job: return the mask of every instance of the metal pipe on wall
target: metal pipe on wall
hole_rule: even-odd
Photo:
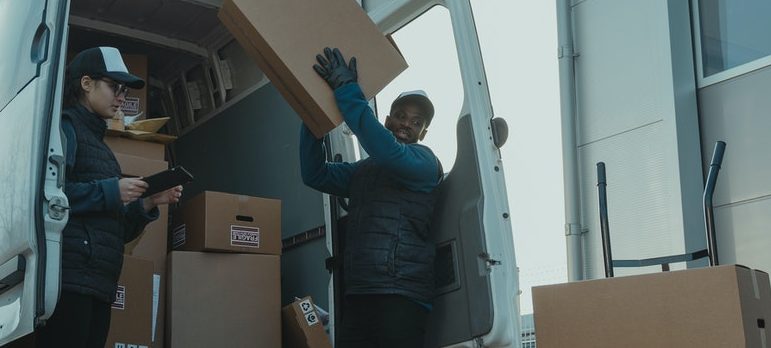
[[[564,185],[565,207],[565,228],[568,264],[568,281],[576,281],[584,279],[580,215],[580,199],[576,128],[575,91],[574,50],[573,45],[571,0],[557,0],[557,20],[560,91],[560,99],[562,127],[563,179]]]

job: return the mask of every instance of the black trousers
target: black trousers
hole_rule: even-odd
[[[337,325],[338,332],[335,348],[423,348],[428,309],[420,304],[400,295],[350,295],[345,299],[341,321]]]
[[[37,329],[36,338],[36,348],[59,348],[63,347],[80,348],[104,348],[110,325],[111,307],[110,303],[103,302],[91,296],[66,291],[62,291],[59,301],[52,316],[43,327]]]

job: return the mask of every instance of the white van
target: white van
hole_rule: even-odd
[[[115,46],[125,53],[146,54],[149,58],[148,116],[165,115],[173,117],[168,130],[180,138],[167,149],[167,160],[183,165],[196,175],[196,182],[186,188],[186,198],[205,189],[282,199],[284,250],[282,257],[282,303],[287,303],[295,296],[312,295],[320,306],[334,311],[341,292],[333,274],[325,270],[325,259],[340,253],[337,235],[346,202],[305,187],[300,179],[298,150],[300,119],[215,17],[222,0],[0,0],[0,101],[0,176],[3,186],[0,190],[0,346],[30,333],[52,315],[59,292],[61,233],[68,219],[68,201],[63,192],[64,159],[60,120],[63,78],[67,53],[95,46]],[[494,119],[469,0],[364,0],[364,8],[384,33],[393,33],[436,7],[449,14],[462,80],[462,106],[457,114],[457,134],[449,134],[458,145],[454,163],[442,163],[447,173],[433,233],[437,244],[437,291],[427,336],[431,347],[519,347],[518,279],[500,150],[506,138],[505,121]],[[350,133],[342,126],[329,135],[329,158],[352,161],[362,155]]]

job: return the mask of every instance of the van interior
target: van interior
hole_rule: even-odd
[[[185,187],[184,198],[190,198],[205,190],[279,199],[282,203],[282,235],[284,246],[281,261],[282,306],[296,298],[311,295],[320,308],[330,309],[330,273],[327,269],[328,247],[338,253],[342,247],[340,241],[345,223],[336,218],[326,222],[326,211],[337,217],[345,215],[345,202],[334,197],[329,198],[303,184],[300,175],[298,146],[301,120],[251,59],[217,19],[216,1],[92,0],[73,0],[71,4],[67,48],[68,56],[87,48],[99,46],[116,46],[122,53],[147,55],[148,61],[148,87],[147,118],[170,117],[170,122],[159,132],[179,136],[166,150],[166,159],[173,165],[182,165],[195,176],[195,181]],[[442,199],[434,225],[437,248],[437,282],[438,296],[435,301],[430,330],[430,346],[443,346],[473,339],[489,332],[493,325],[493,290],[488,277],[490,270],[497,263],[485,251],[481,178],[470,113],[459,115],[457,130],[457,155],[455,163],[443,163],[447,178],[442,186]],[[354,160],[354,152],[328,149],[330,159]],[[341,136],[351,143],[344,145],[353,149],[352,136]],[[328,228],[334,231],[328,242]]]

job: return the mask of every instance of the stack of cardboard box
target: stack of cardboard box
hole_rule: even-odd
[[[169,255],[169,280],[167,318],[168,327],[167,342],[170,347],[215,347],[219,346],[248,347],[281,347],[280,270],[281,238],[281,200],[270,199],[206,191],[190,199],[178,210],[174,212],[174,226],[172,234],[173,251]]]
[[[164,332],[164,315],[168,218],[168,206],[160,206],[160,215],[158,219],[149,224],[138,238],[126,245],[124,263],[119,284],[117,299],[113,306],[110,332],[106,347],[113,347],[127,345],[162,347]],[[120,165],[124,176],[148,176],[167,169],[169,164],[164,160],[166,147],[161,144],[108,136],[104,140],[113,152]]]

